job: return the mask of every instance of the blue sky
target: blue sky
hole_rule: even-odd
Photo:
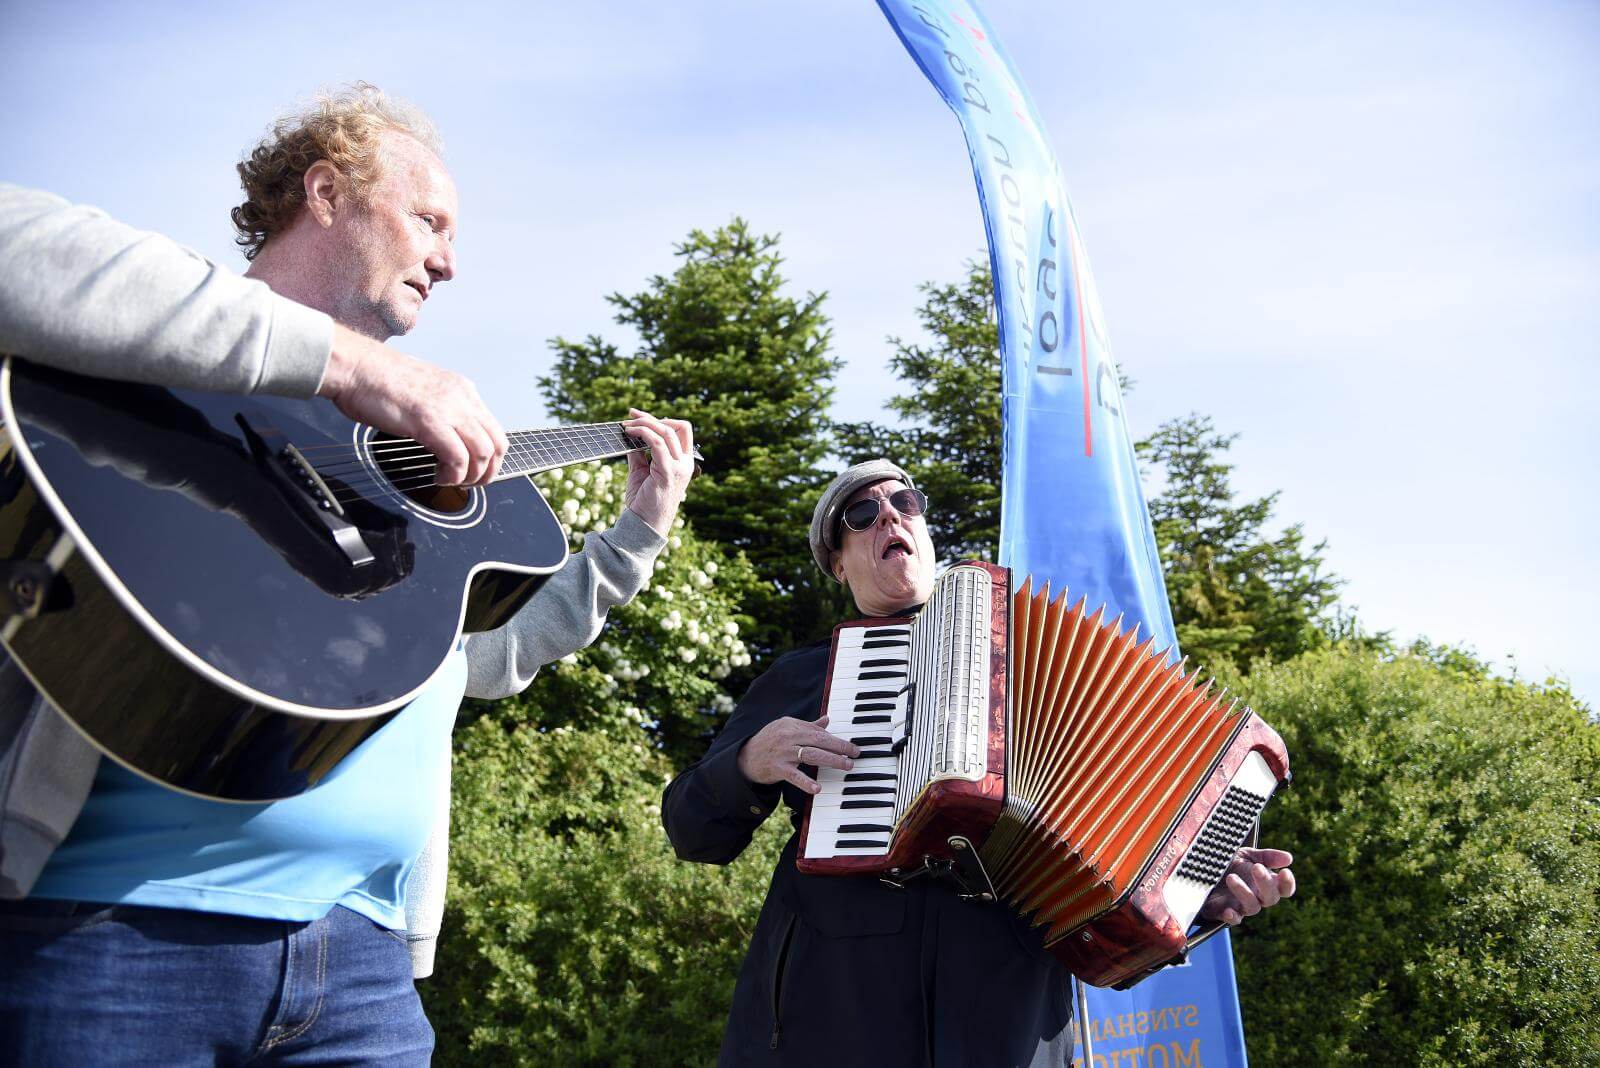
[[[1035,99],[1069,183],[1119,363],[1138,383],[1127,404],[1135,433],[1195,410],[1241,436],[1233,452],[1241,492],[1281,492],[1278,516],[1329,542],[1328,559],[1369,627],[1468,645],[1527,676],[1564,675],[1592,705],[1600,695],[1589,602],[1600,592],[1596,406],[1600,401],[1600,124],[1582,118],[1600,97],[1600,7],[1578,3],[1114,5],[994,1],[982,5]],[[321,85],[364,77],[425,107],[439,123],[462,196],[459,279],[441,291],[403,347],[473,375],[511,427],[543,422],[533,379],[549,367],[548,337],[599,333],[625,343],[602,298],[671,268],[674,241],[739,214],[782,237],[795,290],[826,290],[844,371],[835,410],[842,419],[877,418],[892,391],[885,336],[914,334],[918,282],[951,279],[982,249],[982,228],[960,131],[871,2],[431,5],[54,4],[0,0],[7,63],[0,68],[2,177],[86,201],[241,268],[226,219],[238,191],[232,165],[274,117]]]

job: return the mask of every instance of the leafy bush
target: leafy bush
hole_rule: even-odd
[[[437,1032],[439,1064],[697,1064],[714,1058],[737,970],[781,843],[776,827],[750,851],[756,855],[724,871],[676,861],[659,823],[659,795],[676,760],[668,751],[699,754],[707,736],[733,706],[722,681],[751,660],[741,635],[748,620],[736,610],[756,579],[743,556],[698,538],[680,517],[640,596],[614,612],[597,643],[544,669],[523,696],[491,704],[473,701],[456,738],[450,893],[435,976],[419,986]],[[621,511],[626,468],[591,463],[538,477],[576,552],[590,533],[607,528]]]
[[[1593,1064],[1600,1030],[1600,731],[1565,689],[1493,678],[1468,657],[1423,648],[1392,658],[1345,650],[1318,651],[1277,666],[1258,665],[1245,687],[1256,708],[1285,735],[1294,769],[1294,785],[1269,807],[1262,840],[1293,850],[1300,891],[1292,902],[1245,923],[1236,933],[1241,1000],[1253,1060],[1270,1065],[1384,1064],[1388,1065]]]
[[[714,1060],[735,978],[788,823],[772,820],[741,861],[725,869],[677,861],[660,826],[658,804],[669,769],[643,732],[512,729],[486,717],[458,732],[450,896],[436,975],[419,985],[438,1036],[437,1064],[446,1065],[703,1064]]]

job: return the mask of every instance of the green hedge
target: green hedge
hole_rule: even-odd
[[[436,1063],[443,1065],[603,1065],[704,1064],[714,1060],[738,968],[788,824],[773,819],[740,861],[725,870],[675,859],[659,822],[660,791],[671,773],[640,731],[630,734],[506,728],[490,717],[458,731],[450,898],[435,977],[418,984],[438,1036]]]
[[[1600,731],[1564,689],[1491,679],[1469,659],[1454,654],[1388,657],[1327,651],[1256,671],[1242,686],[1254,706],[1283,733],[1291,755],[1295,783],[1267,811],[1264,841],[1293,850],[1300,891],[1292,901],[1244,924],[1236,934],[1240,991],[1251,1058],[1264,1065],[1392,1064],[1397,1065],[1592,1065],[1600,1055],[1600,737]]]
[[[1563,690],[1489,678],[1466,658],[1379,655],[1334,649],[1258,669],[1238,686],[1287,739],[1296,781],[1267,811],[1264,841],[1293,850],[1301,889],[1293,899],[1236,931],[1240,991],[1251,1058],[1258,1065],[1591,1065],[1600,1034],[1600,731]],[[642,732],[511,729],[488,716],[458,733],[452,892],[437,975],[420,986],[439,1036],[439,1064],[704,1064],[713,1060],[737,968],[787,825],[772,820],[747,855],[726,870],[678,862],[658,824],[659,793],[671,771]]]

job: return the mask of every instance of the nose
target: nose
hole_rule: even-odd
[[[452,280],[456,272],[456,263],[453,247],[449,239],[441,234],[438,237],[432,250],[424,262],[424,267],[433,283]]]

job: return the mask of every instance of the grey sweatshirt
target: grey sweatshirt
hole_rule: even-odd
[[[166,238],[120,224],[93,208],[76,206],[49,194],[0,183],[0,351],[91,375],[178,387],[312,397],[320,384],[332,349],[332,322],[326,315],[274,294],[265,284],[230,273]],[[598,633],[610,608],[628,601],[642,585],[665,539],[629,510],[614,527],[590,538],[505,627],[467,637],[468,696],[498,699],[524,689],[541,666],[586,646]],[[75,820],[94,778],[100,755],[40,698],[13,662],[0,653],[0,897],[23,897]],[[429,974],[443,901],[449,794],[441,797],[430,844],[414,870],[405,894],[415,975]]]

